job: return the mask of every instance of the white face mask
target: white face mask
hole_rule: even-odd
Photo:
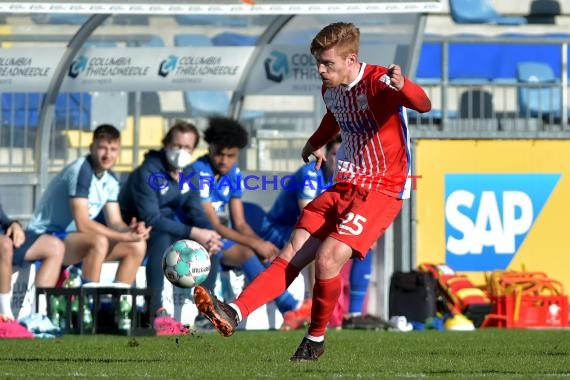
[[[177,169],[182,169],[189,165],[192,161],[192,157],[190,153],[186,150],[182,149],[166,149],[166,155],[167,159],[170,165]]]

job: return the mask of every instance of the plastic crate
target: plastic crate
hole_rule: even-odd
[[[47,306],[47,314],[53,321],[54,315],[52,308],[54,297],[62,306],[63,311],[58,316],[59,320],[58,324],[64,333],[85,334],[149,335],[154,335],[153,323],[154,315],[148,310],[152,302],[152,289],[128,288],[100,287],[82,288],[36,288],[36,305],[39,305],[38,298],[40,294],[45,295]],[[129,315],[131,322],[129,329],[120,329],[118,324],[120,309],[119,304],[122,296],[131,297],[130,301],[132,306]],[[85,311],[91,313],[91,323],[86,324]],[[137,301],[142,296],[144,307],[137,306]]]
[[[494,313],[488,315],[483,324],[484,327],[529,328],[556,328],[569,326],[568,317],[568,299],[566,295],[552,295],[548,296],[536,295],[518,295],[515,293],[510,295],[491,297],[494,308]]]

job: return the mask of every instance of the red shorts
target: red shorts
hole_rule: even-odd
[[[370,191],[361,187],[344,183],[339,183],[322,193],[305,207],[295,227],[305,229],[313,236],[323,241],[329,236],[346,244],[353,249],[353,255],[363,258],[373,243],[378,240],[392,223],[402,208],[402,200],[376,191]]]

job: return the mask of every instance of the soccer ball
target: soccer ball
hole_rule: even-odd
[[[210,258],[206,249],[201,245],[195,241],[191,240],[179,240],[167,248],[163,256],[162,264],[165,276],[173,285],[183,288],[191,288],[205,281],[210,271]]]

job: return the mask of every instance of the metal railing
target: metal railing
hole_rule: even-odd
[[[456,36],[425,36],[424,43],[439,44],[441,49],[440,66],[441,77],[429,78],[417,77],[416,81],[424,88],[432,100],[433,110],[427,114],[421,115],[409,110],[409,124],[423,136],[443,137],[448,136],[476,135],[480,137],[497,138],[535,136],[548,137],[567,137],[568,127],[568,76],[567,55],[570,35],[563,37],[501,37],[473,36],[466,37]],[[494,77],[491,71],[487,76],[479,75],[456,75],[458,70],[451,70],[450,63],[455,58],[449,54],[452,47],[456,48],[460,44],[466,47],[476,43],[479,48],[489,45],[489,54],[508,54],[504,48],[519,45],[524,48],[551,46],[558,54],[550,56],[538,55],[524,60],[559,65],[561,69],[553,81],[541,82],[538,77],[533,82],[517,80],[515,72],[516,64],[515,57],[496,56],[496,61],[510,66],[513,72],[512,77]],[[470,49],[466,48],[460,51],[462,61],[468,60],[477,63],[481,49],[475,49],[470,57]],[[457,48],[453,53],[458,54]],[[531,103],[535,108],[529,107]]]

